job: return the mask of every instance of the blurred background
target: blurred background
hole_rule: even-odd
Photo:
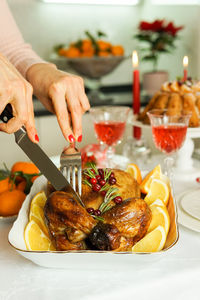
[[[102,77],[101,84],[103,92],[107,93],[108,99],[107,104],[111,103],[109,99],[115,99],[111,104],[132,106],[132,89],[133,75],[132,54],[133,50],[138,50],[141,88],[141,102],[143,107],[149,100],[151,95],[144,93],[143,86],[143,74],[152,70],[152,62],[142,61],[139,40],[133,37],[138,31],[138,26],[141,21],[152,22],[165,19],[168,22],[172,22],[177,26],[184,26],[184,28],[178,32],[178,37],[174,43],[175,46],[172,53],[164,53],[159,56],[157,69],[167,72],[169,80],[174,80],[178,77],[183,76],[183,58],[186,54],[189,58],[188,75],[196,79],[200,79],[200,0],[194,0],[107,0],[80,0],[81,4],[74,4],[77,0],[71,1],[71,3],[58,3],[58,0],[8,0],[9,6],[26,42],[30,43],[35,51],[45,60],[51,60],[55,45],[63,44],[68,45],[77,40],[85,38],[84,33],[87,29],[92,35],[99,31],[106,33],[106,38],[111,44],[123,46],[125,59],[110,73]],[[66,143],[62,135],[57,122],[56,117],[47,112],[36,98],[34,104],[37,128],[40,140],[40,144],[49,156],[54,156],[59,154]],[[26,158],[20,149],[14,144],[14,140],[8,135],[2,134],[1,143],[2,141],[1,153],[2,161],[6,161],[10,166],[14,161]],[[80,147],[84,146],[95,141],[95,136],[92,122],[88,122],[88,113],[83,117],[83,140]],[[74,69],[58,63],[59,67],[70,72],[75,73]],[[123,141],[126,142],[126,137],[132,135],[132,126],[128,127]],[[120,153],[124,143],[117,149]],[[94,103],[99,105],[104,104],[103,103]],[[87,80],[85,80],[86,87],[87,89]],[[13,148],[15,151],[13,156]],[[125,5],[129,2],[130,5]],[[103,4],[96,4],[98,2]]]
[[[171,56],[167,54],[161,55],[159,62],[158,69],[165,70],[169,72],[170,79],[175,79],[177,75],[181,77],[183,68],[182,61],[184,55],[189,56],[189,62],[188,73],[193,77],[200,77],[200,5],[200,1],[195,0],[136,0],[134,5],[123,5],[126,1],[117,1],[122,5],[101,5],[75,4],[56,4],[56,0],[51,3],[47,3],[37,0],[8,0],[11,9],[16,21],[22,32],[26,41],[31,43],[35,51],[42,57],[48,60],[55,45],[60,44],[68,44],[71,42],[83,37],[84,31],[88,30],[93,33],[100,30],[106,33],[110,42],[123,45],[126,55],[132,55],[132,51],[138,48],[138,41],[132,37],[137,33],[138,24],[142,20],[151,22],[157,19],[164,19],[174,22],[176,26],[184,25],[184,29],[180,33],[179,38],[176,42],[176,48]],[[105,76],[102,80],[103,85],[127,84],[132,82],[132,64],[130,58],[121,63],[111,74]],[[151,63],[145,63],[140,64],[140,71],[143,72],[151,70]],[[96,1],[94,0],[84,1],[86,3]]]

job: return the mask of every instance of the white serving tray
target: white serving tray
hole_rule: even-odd
[[[28,222],[29,207],[32,199],[37,193],[43,190],[46,192],[47,179],[43,176],[41,176],[35,180],[29,195],[26,198],[21,208],[17,219],[14,223],[9,233],[8,239],[11,246],[22,256],[40,266],[56,268],[77,269],[96,269],[94,270],[103,269],[108,270],[134,268],[135,264],[145,265],[149,262],[150,263],[163,257],[168,250],[169,250],[177,243],[179,235],[178,230],[176,209],[174,201],[172,197],[170,199],[168,209],[171,220],[171,224],[166,243],[163,251],[152,253],[113,252],[105,251],[92,251],[88,250],[80,251],[27,251],[24,239],[24,231],[25,227]]]

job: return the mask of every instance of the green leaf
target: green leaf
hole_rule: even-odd
[[[107,37],[107,36],[104,32],[100,31],[97,31],[97,35],[99,38],[102,37]]]

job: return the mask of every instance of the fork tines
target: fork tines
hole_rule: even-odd
[[[64,149],[61,155],[60,160],[61,171],[66,178],[68,182],[72,185],[73,189],[81,196],[82,182],[82,176],[81,153],[74,147],[70,146]]]

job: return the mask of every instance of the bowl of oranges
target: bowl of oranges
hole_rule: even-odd
[[[13,221],[15,220],[22,205],[26,197],[29,193],[32,185],[34,181],[40,174],[39,169],[31,162],[20,162],[13,163],[13,166],[9,170],[4,163],[4,169],[0,169],[0,220],[9,221]]]
[[[124,53],[124,49],[122,45],[115,45],[110,42],[106,40],[106,34],[98,30],[94,36],[89,31],[85,31],[85,36],[83,39],[79,39],[67,46],[63,45],[59,45],[54,48],[54,52],[56,53],[57,57],[62,59],[66,61],[68,65],[74,69],[77,73],[88,78],[93,79],[98,79],[114,70],[123,60],[125,58]]]

